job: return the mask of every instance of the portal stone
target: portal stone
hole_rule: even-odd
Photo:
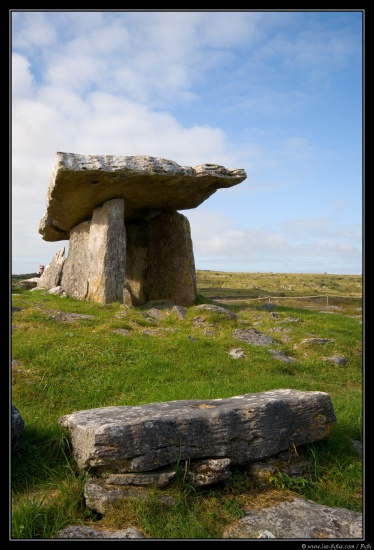
[[[88,286],[87,299],[104,304],[117,301],[122,303],[123,295],[125,272],[126,246],[126,232],[124,222],[124,199],[114,199],[105,202],[103,206],[95,209],[93,213],[88,240],[88,252],[90,269],[88,273]]]
[[[72,229],[70,233],[68,257],[65,262],[61,281],[61,285],[67,294],[77,299],[86,299],[88,292],[88,275],[90,272],[89,253],[88,244],[91,225],[91,221],[87,221],[79,224]]]
[[[126,253],[126,229],[123,221],[124,209],[124,203],[122,199],[114,199],[107,202],[102,206],[95,209],[91,221],[82,222],[71,230],[69,242],[69,252],[64,267],[61,284],[67,294],[78,299],[86,299],[104,304],[117,301],[122,303],[123,299]]]
[[[127,226],[126,288],[130,296],[130,305],[140,306],[151,300],[169,300],[175,304],[186,306],[192,305],[195,301],[197,293],[194,257],[189,221],[186,217],[174,211],[160,213],[148,220],[143,219]]]
[[[177,212],[163,212],[157,216],[152,218],[149,223],[149,263],[147,279],[148,293],[148,300],[170,299],[176,304],[184,306],[192,305],[195,301],[197,293],[196,284],[195,266],[189,221],[185,216]]]

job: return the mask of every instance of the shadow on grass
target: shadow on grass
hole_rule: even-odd
[[[67,468],[72,471],[75,469],[70,446],[68,439],[63,435],[55,432],[57,431],[36,429],[31,427],[25,427],[22,436],[22,442],[13,449],[11,453],[11,469],[12,487],[14,491],[26,489],[29,485],[38,485],[38,483],[45,483],[46,479],[50,478],[55,480],[66,477]]]

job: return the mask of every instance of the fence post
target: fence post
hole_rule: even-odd
[[[327,308],[329,304],[328,303],[328,296],[326,297],[327,299]]]

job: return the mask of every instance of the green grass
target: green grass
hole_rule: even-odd
[[[285,499],[298,494],[322,504],[362,511],[362,463],[351,441],[363,439],[362,386],[362,278],[358,276],[267,274],[235,274],[197,271],[198,303],[217,303],[235,312],[239,318],[231,320],[211,311],[188,308],[186,319],[180,320],[169,312],[160,320],[152,320],[143,308],[127,308],[118,303],[103,305],[50,295],[43,291],[26,291],[17,287],[17,280],[28,276],[13,277],[12,288],[12,400],[25,422],[24,443],[12,456],[12,539],[53,539],[62,527],[72,524],[99,525],[114,529],[135,526],[151,538],[221,538],[224,527],[244,515],[248,508]],[[169,493],[175,498],[175,506],[161,506],[157,498],[159,490],[150,490],[148,499],[141,503],[128,500],[119,503],[102,519],[84,506],[83,489],[87,479],[76,470],[66,432],[58,424],[59,417],[78,410],[116,405],[133,405],[181,399],[211,399],[269,390],[278,388],[325,391],[331,396],[338,422],[328,439],[298,448],[298,455],[314,465],[307,477],[293,478],[279,472],[266,487],[260,486],[244,471],[234,472],[231,480],[206,489],[190,487],[180,475],[162,494]],[[254,346],[235,339],[232,334],[236,328],[256,328],[277,341],[271,347],[295,359],[289,364],[275,359],[266,347]],[[204,317],[213,334],[207,334],[193,323],[196,316]],[[227,352],[234,347],[242,347],[247,357],[235,361]],[[311,336],[335,340],[322,346],[301,341]],[[272,317],[264,307],[271,293],[279,318]],[[323,359],[333,354],[347,357],[346,365],[337,365]],[[62,315],[71,313],[90,316],[66,321]],[[115,329],[127,329],[127,334],[116,333]],[[319,299],[300,298],[319,294]],[[280,291],[287,295],[276,301]]]

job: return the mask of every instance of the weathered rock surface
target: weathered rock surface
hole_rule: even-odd
[[[23,289],[28,290],[32,290],[38,287],[39,279],[39,277],[33,277],[33,278],[21,280],[18,282],[18,286]]]
[[[107,514],[111,506],[121,500],[126,499],[130,499],[138,501],[147,500],[150,494],[148,488],[144,486],[109,484],[106,479],[91,479],[85,484],[84,493],[85,501],[87,507],[103,515]],[[162,494],[157,496],[158,502],[171,506],[175,505],[175,499],[167,494]]]
[[[150,471],[184,459],[229,458],[233,465],[243,464],[276,454],[285,449],[321,439],[329,434],[336,421],[330,396],[323,392],[307,392],[285,389],[244,395],[222,399],[173,401],[136,406],[110,407],[79,411],[59,418],[59,423],[70,431],[73,453],[78,466],[83,471],[120,473]]]
[[[234,525],[227,528],[223,534],[223,538],[258,538],[261,533],[267,530],[277,539],[322,539],[337,538],[345,539],[362,538],[363,525],[362,520],[362,514],[341,508],[334,508],[317,504],[311,501],[297,498],[290,502],[283,502],[275,506],[263,509],[249,510],[244,517]]]
[[[70,234],[68,255],[65,262],[61,280],[61,285],[67,294],[77,299],[86,299],[88,294],[88,277],[89,273],[88,269],[90,264],[90,257],[88,245],[91,225],[91,220],[83,222],[72,228]]]
[[[131,305],[140,306],[149,301],[160,300],[169,300],[173,303],[183,306],[193,305],[197,295],[195,267],[189,220],[180,213],[172,211],[164,211],[148,220],[142,219],[127,225],[126,276],[126,288],[131,298],[127,300]]]
[[[254,345],[265,346],[277,343],[274,339],[267,335],[262,333],[256,329],[236,329],[233,334],[234,338],[245,342]]]
[[[123,221],[124,211],[124,203],[122,199],[114,199],[106,202],[101,206],[94,209],[91,221],[82,222],[72,229],[69,244],[69,253],[64,265],[61,280],[61,285],[67,294],[78,299],[85,299],[104,304],[117,301],[122,303],[123,299],[126,258],[126,229]]]
[[[203,304],[196,306],[195,310],[196,309],[199,310],[205,310],[209,311],[223,315],[228,318],[232,319],[236,319],[237,315],[233,312],[223,307],[212,304]]]
[[[145,535],[135,528],[131,527],[121,530],[103,530],[93,529],[87,526],[80,526],[70,526],[60,531],[58,538],[61,539],[142,539],[146,538]]]
[[[214,164],[206,164],[194,167],[185,167],[167,159],[144,156],[83,155],[61,152],[57,152],[47,196],[47,210],[39,225],[39,231],[45,241],[67,240],[73,227],[90,219],[95,208],[114,198],[122,198],[125,202],[124,223],[139,218],[143,218],[163,210],[171,210],[175,211],[194,208],[211,196],[218,188],[228,188],[238,184],[247,178],[243,169],[230,169]]]
[[[211,485],[230,478],[232,474],[230,469],[231,461],[227,458],[198,460],[192,463],[189,473],[188,472],[189,477],[195,486],[202,486]]]
[[[113,199],[106,202],[102,206],[95,209],[93,213],[88,240],[89,261],[88,280],[88,291],[87,296],[88,300],[106,304],[115,301],[122,302],[124,285],[126,250],[126,231],[123,219],[125,207],[123,199]]]
[[[110,474],[106,479],[106,484],[109,485],[123,486],[127,485],[152,486],[162,487],[167,485],[175,477],[176,471],[174,470],[158,470],[160,471],[149,472],[117,474]]]
[[[65,256],[65,247],[62,247],[54,256],[49,264],[48,264],[43,273],[38,280],[38,288],[50,289],[59,286],[61,281],[63,267],[66,259]]]

